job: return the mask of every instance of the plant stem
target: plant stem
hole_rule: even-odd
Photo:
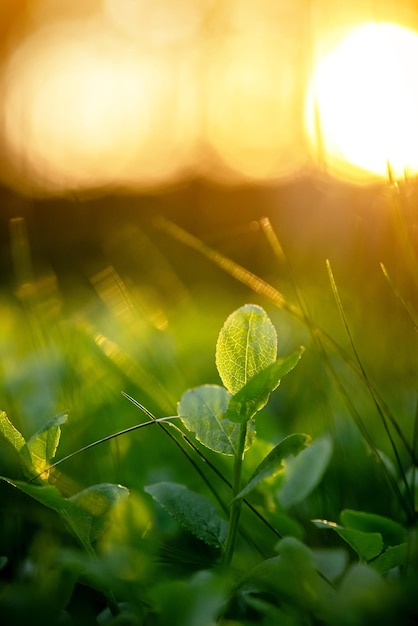
[[[239,519],[242,506],[242,499],[234,500],[233,501],[230,508],[230,515],[228,532],[223,562],[223,567],[228,568],[231,562],[233,555],[237,536]],[[242,466],[244,455],[245,443],[247,428],[247,422],[241,424],[238,443],[238,448],[235,457],[232,488],[232,497],[234,499],[241,489],[241,478]]]

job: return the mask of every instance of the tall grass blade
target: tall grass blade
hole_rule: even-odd
[[[302,316],[298,308],[287,301],[283,294],[259,277],[219,252],[206,245],[200,240],[172,222],[162,217],[158,217],[154,222],[155,226],[180,242],[200,253],[212,261],[220,268],[237,280],[247,286],[256,293],[265,296],[280,308],[288,311],[300,319]]]
[[[342,322],[347,335],[359,368],[366,386],[371,396],[382,422],[385,431],[393,451],[402,481],[404,485],[406,495],[410,509],[409,514],[415,516],[413,501],[397,447],[395,443],[389,428],[388,421],[382,408],[375,394],[358,352],[351,333],[340,297],[331,266],[330,261],[327,259],[326,264],[330,282],[333,293]]]
[[[265,217],[260,220],[260,225],[273,252],[278,260],[284,263],[307,327],[311,335],[312,341],[319,357],[325,365],[326,369],[345,404],[353,420],[376,460],[377,466],[388,482],[400,503],[404,504],[402,495],[396,482],[387,469],[361,417],[334,368],[324,345],[324,339],[340,355],[345,363],[359,375],[358,368],[349,356],[326,332],[316,326],[311,318],[307,304],[294,276],[290,262],[285,253],[277,236],[272,227],[269,219]],[[324,405],[327,406],[326,397],[323,392]],[[331,417],[329,421],[332,428],[333,424]]]
[[[394,294],[401,304],[408,316],[413,325],[414,329],[418,332],[418,325],[414,318],[414,317],[406,302],[401,294],[395,285],[387,269],[383,263],[379,263],[382,270],[383,274],[387,281]]]

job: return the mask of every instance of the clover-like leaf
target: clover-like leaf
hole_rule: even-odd
[[[168,513],[186,529],[207,544],[218,548],[222,547],[226,537],[228,528],[228,523],[224,519],[220,517],[214,504],[205,497],[190,490],[185,485],[169,482],[161,482],[145,487],[145,491],[151,495]]]
[[[232,422],[225,415],[232,395],[223,387],[215,385],[204,385],[189,390],[184,393],[178,405],[178,414],[186,428],[195,434],[198,441],[213,451],[226,455],[232,456],[237,454],[240,429],[240,425]],[[254,425],[248,424],[245,450],[250,446],[254,438]]]
[[[257,305],[247,304],[234,312],[227,318],[219,334],[216,347],[216,365],[223,384],[231,393],[235,394],[255,375],[276,361],[277,349],[277,335],[274,326],[263,309]]]
[[[294,368],[303,354],[304,347],[282,359],[279,359],[265,368],[265,369],[257,373],[231,398],[226,415],[227,418],[234,422],[242,423],[250,419],[267,404],[271,392],[277,388],[282,378]]]

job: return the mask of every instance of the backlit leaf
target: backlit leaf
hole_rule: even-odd
[[[250,419],[267,404],[271,392],[278,387],[281,379],[294,368],[300,359],[304,349],[301,349],[282,359],[279,359],[260,372],[257,373],[231,398],[226,415],[231,421],[241,423]]]
[[[277,347],[277,335],[274,327],[264,310],[256,305],[248,304],[233,312],[226,320],[219,334],[216,347],[216,365],[223,384],[231,393],[235,394],[255,375],[276,361]]]
[[[19,452],[26,442],[24,438],[21,434],[13,425],[8,418],[6,413],[4,411],[0,411],[0,434],[14,447],[17,452]]]
[[[161,482],[145,487],[145,491],[151,495],[169,514],[186,529],[200,539],[209,545],[219,548],[222,546],[226,538],[228,527],[228,523],[224,519],[220,517],[214,504],[204,496],[191,491],[182,484],[167,482]]]
[[[30,453],[33,469],[36,474],[42,474],[42,478],[46,479],[49,473],[47,470],[55,456],[57,448],[59,443],[61,431],[60,425],[66,421],[67,417],[65,414],[60,414],[50,420],[33,435],[27,443],[27,447]]]
[[[129,495],[129,490],[125,487],[115,484],[104,483],[94,485],[84,490],[69,498],[69,502],[73,504],[79,509],[84,512],[91,518],[89,538],[90,542],[94,542],[108,527],[110,513],[114,506],[120,502],[121,500]]]
[[[309,445],[311,440],[310,436],[303,434],[292,434],[284,439],[274,447],[258,466],[247,484],[236,497],[237,499],[245,497],[249,493],[264,479],[275,475],[283,466],[283,460],[288,457],[296,455]]]
[[[186,428],[195,434],[197,439],[204,445],[214,451],[226,455],[233,455],[237,454],[240,428],[239,424],[231,422],[225,415],[232,395],[223,387],[215,385],[204,385],[185,392],[178,405],[178,414]],[[246,450],[251,444],[254,437],[254,426],[249,424],[247,431]]]

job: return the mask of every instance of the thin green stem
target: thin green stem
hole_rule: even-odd
[[[247,422],[241,424],[240,429],[237,452],[235,458],[233,477],[232,492],[233,500],[230,507],[230,515],[228,532],[223,563],[225,568],[229,567],[233,556],[237,536],[239,520],[242,506],[242,499],[235,499],[241,488],[241,482],[242,466],[244,455],[245,443],[247,428]]]

